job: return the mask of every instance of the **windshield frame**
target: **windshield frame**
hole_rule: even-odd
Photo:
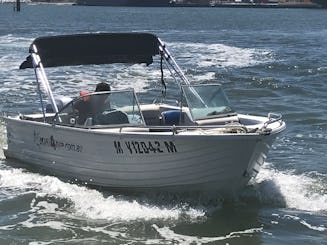
[[[223,89],[221,84],[191,84],[187,85],[182,85],[181,87],[183,98],[186,102],[193,120],[195,121],[199,120],[215,118],[220,117],[233,116],[237,114],[234,110],[225,93]]]

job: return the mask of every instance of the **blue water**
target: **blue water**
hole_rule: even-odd
[[[288,128],[276,141],[262,170],[254,181],[234,200],[222,201],[218,198],[207,200],[203,197],[186,197],[163,195],[136,197],[96,190],[63,182],[57,178],[33,173],[9,165],[0,150],[0,244],[100,244],[327,244],[327,46],[327,10],[293,9],[170,8],[113,8],[42,5],[23,5],[20,13],[13,12],[11,4],[0,4],[0,113],[32,112],[38,110],[38,100],[32,70],[19,70],[18,66],[28,54],[28,46],[37,36],[87,32],[124,32],[135,31],[155,33],[165,41],[191,82],[203,82],[222,83],[236,111],[243,113],[266,114],[270,112],[281,112]],[[69,95],[92,88],[107,75],[114,88],[134,87],[143,101],[149,99],[148,94],[160,94],[160,86],[155,71],[146,78],[144,66],[134,66],[123,71],[123,75],[117,75],[121,70],[114,66],[109,66],[104,70],[94,66],[89,69],[74,68],[63,71],[57,68],[49,70],[48,74],[55,94]],[[0,120],[0,148],[6,145],[5,127]],[[168,93],[174,93],[173,85],[168,84]]]

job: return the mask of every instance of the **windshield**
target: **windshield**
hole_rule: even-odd
[[[133,90],[128,90],[126,91],[117,91],[93,93],[86,94],[71,102],[60,111],[56,115],[54,120],[58,125],[82,126],[113,125],[125,124],[132,125],[144,125],[143,118],[140,111],[136,96]]]
[[[192,116],[194,120],[211,118],[216,117],[226,116],[226,114],[235,114],[225,94],[222,89],[221,85],[217,84],[211,84],[209,85],[189,85],[181,86],[187,103]]]

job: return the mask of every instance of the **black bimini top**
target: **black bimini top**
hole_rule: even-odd
[[[153,62],[153,56],[159,54],[159,40],[155,35],[146,33],[93,33],[91,34],[84,34],[68,35],[41,37],[34,40],[30,47],[30,53],[32,53],[32,47],[35,45],[44,67],[71,66],[77,65],[96,64],[125,63],[144,63],[148,65]],[[20,69],[33,68],[31,55],[29,55],[24,62],[20,65]]]

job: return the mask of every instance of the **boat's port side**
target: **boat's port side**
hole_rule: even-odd
[[[18,117],[20,118],[18,119],[25,120],[41,122],[44,122],[44,115],[42,114],[30,114],[24,115],[20,114]],[[45,116],[45,121],[48,122],[52,122],[54,118],[55,114],[53,113],[46,113]]]

